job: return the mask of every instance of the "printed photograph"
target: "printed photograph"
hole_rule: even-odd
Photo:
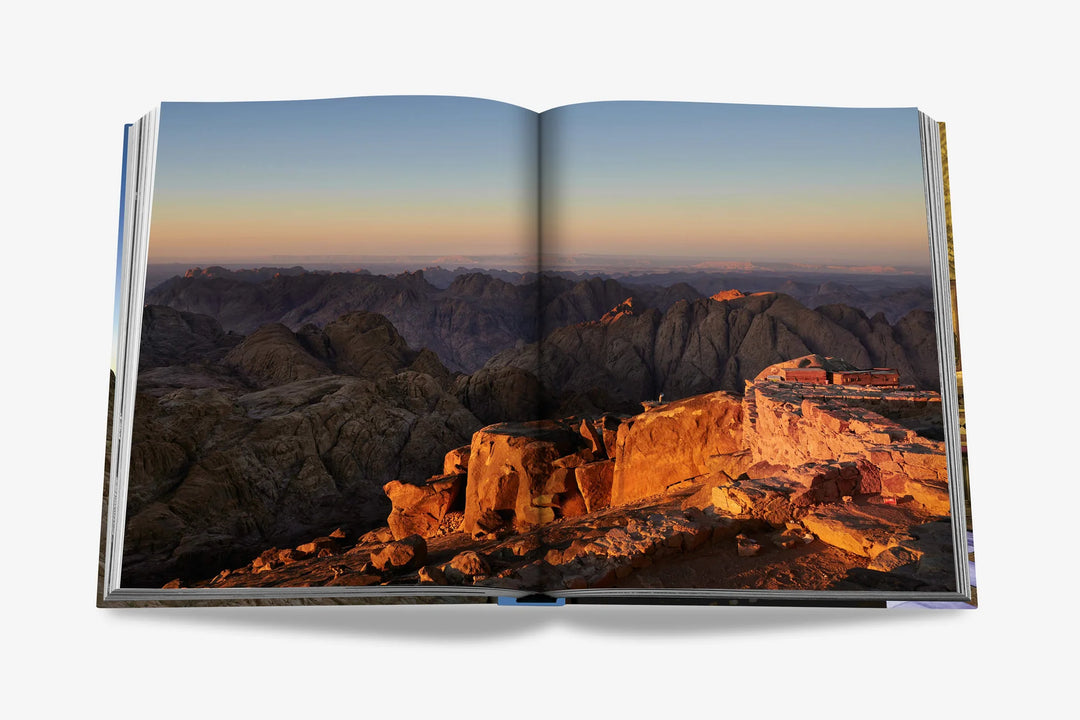
[[[494,101],[444,97],[383,97],[310,101],[163,104],[142,323],[122,572],[122,587],[211,588],[350,586],[474,586],[533,592],[613,589],[949,591],[956,590],[940,377],[917,111],[643,102],[590,102],[540,114]]]

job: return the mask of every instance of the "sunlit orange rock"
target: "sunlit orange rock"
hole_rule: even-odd
[[[555,517],[556,502],[548,488],[558,460],[584,448],[585,440],[573,427],[555,421],[536,421],[521,423],[504,423],[486,427],[474,434],[470,454],[464,518],[462,529],[469,534],[488,532],[478,523],[487,511],[494,512],[521,527],[549,522]]]
[[[435,476],[424,483],[406,483],[396,480],[386,484],[384,490],[391,501],[393,508],[386,520],[395,540],[415,534],[425,537],[432,537],[437,534],[443,519],[459,495],[466,476],[462,474]]]
[[[611,494],[616,462],[612,460],[606,460],[578,466],[575,470],[576,483],[586,507],[589,512],[609,506],[611,502]]]
[[[420,535],[412,535],[401,540],[389,543],[382,549],[372,554],[370,561],[374,568],[382,571],[407,569],[421,566],[425,563],[428,554],[426,541]]]
[[[727,392],[714,392],[660,405],[623,422],[618,432],[611,500],[614,506],[665,492],[668,487],[684,480],[710,472],[715,466],[715,457],[735,454],[743,449],[742,398]]]

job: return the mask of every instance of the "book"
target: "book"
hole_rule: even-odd
[[[657,102],[586,102],[539,112],[477,98],[391,96],[324,100],[229,103],[165,103],[126,128],[98,605],[417,602],[664,603],[975,607],[975,592],[944,127],[916,109],[862,109]]]

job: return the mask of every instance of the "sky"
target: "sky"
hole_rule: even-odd
[[[227,103],[164,103],[162,109],[150,242],[150,262],[203,262],[269,261],[278,256],[453,255],[529,253],[535,249],[537,118],[533,112],[502,103],[470,98],[390,96],[302,101]]]
[[[870,265],[890,264],[929,269],[929,255],[917,111],[913,109],[846,109],[692,103],[608,102],[571,106],[546,112],[542,119],[544,250],[559,254],[658,254],[710,260],[743,260]]]
[[[150,262],[268,264],[319,259],[363,262],[364,257],[528,255],[536,247],[538,119],[532,111],[488,100],[449,97],[391,96],[284,102],[163,104],[150,243]],[[885,265],[929,271],[917,111],[913,109],[849,109],[664,102],[602,102],[557,108],[541,115],[543,246],[548,254],[684,258],[692,262],[732,260],[854,265]]]

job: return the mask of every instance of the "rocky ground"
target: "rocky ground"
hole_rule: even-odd
[[[513,590],[549,591],[566,589],[641,588],[781,589],[796,590],[858,589],[943,590],[951,584],[948,523],[933,521],[909,507],[876,505],[863,500],[845,509],[850,517],[876,517],[874,526],[841,523],[831,529],[817,516],[809,524],[794,520],[778,526],[754,517],[730,517],[699,498],[711,481],[702,479],[667,495],[575,518],[558,520],[531,531],[477,538],[460,531],[460,515],[439,534],[426,539],[414,534],[396,542],[386,528],[353,541],[339,533],[286,549],[270,549],[250,564],[191,587],[283,587],[365,585],[474,585]],[[923,560],[933,555],[936,566]]]

